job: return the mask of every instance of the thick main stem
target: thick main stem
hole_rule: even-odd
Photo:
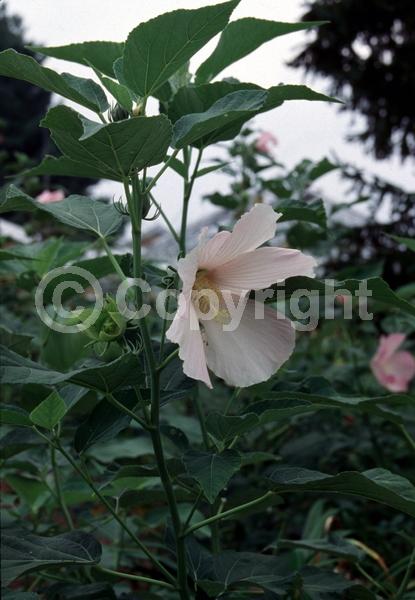
[[[139,324],[145,354],[150,377],[151,393],[151,410],[149,428],[155,456],[161,481],[165,491],[170,511],[176,544],[177,564],[177,581],[181,600],[190,600],[187,583],[187,573],[185,547],[184,539],[182,537],[182,528],[173,486],[170,477],[166,464],[161,440],[159,418],[160,396],[160,375],[145,317],[141,318]],[[138,177],[134,177],[133,182],[133,192],[132,196],[127,182],[125,186],[128,204],[132,222],[133,248],[133,272],[134,278],[140,279],[142,275],[141,258],[141,232],[142,202],[145,191],[140,190]],[[142,292],[138,285],[136,289],[137,309],[141,309],[142,301]]]
[[[185,546],[185,542],[182,536],[182,529],[180,517],[173,487],[167,467],[164,455],[160,433],[159,418],[160,393],[159,384],[159,372],[154,372],[152,377],[151,404],[151,428],[150,432],[159,473],[166,495],[169,507],[175,538],[176,545],[177,565],[178,582],[181,600],[189,600]]]

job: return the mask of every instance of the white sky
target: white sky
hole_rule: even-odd
[[[19,13],[23,17],[28,36],[34,43],[51,46],[90,40],[123,40],[136,25],[162,13],[179,8],[194,8],[214,4],[219,0],[102,0],[8,0],[9,13]],[[397,157],[386,161],[374,161],[360,145],[344,142],[350,126],[350,113],[340,114],[336,107],[325,102],[286,102],[282,107],[258,117],[254,122],[258,128],[272,131],[279,140],[275,156],[290,167],[304,158],[317,160],[334,152],[343,160],[352,162],[409,189],[415,188],[414,165],[409,163],[402,165]],[[325,92],[329,88],[324,80],[307,80],[300,70],[288,68],[285,64],[303,44],[307,34],[298,32],[271,41],[220,74],[219,78],[231,75],[243,81],[250,81],[266,87],[280,83],[306,83],[318,91]],[[234,12],[232,19],[250,16],[279,21],[299,21],[302,13],[302,0],[243,0]],[[157,186],[157,198],[174,223],[179,223],[181,201],[181,185],[179,179],[170,169]],[[190,210],[190,219],[199,218],[210,206],[200,201],[201,195],[219,189],[226,190],[227,177],[212,174],[197,181]],[[336,174],[329,174],[318,186],[334,201],[344,201]],[[90,70],[71,63],[49,59],[46,64],[55,69],[85,76]],[[192,65],[197,65],[210,54],[217,42],[213,40],[193,58]],[[99,185],[106,193],[121,194],[120,186],[106,182]],[[207,155],[216,156],[217,152],[211,150]]]

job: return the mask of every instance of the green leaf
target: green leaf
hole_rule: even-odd
[[[225,81],[215,83],[184,87],[179,90],[169,105],[168,116],[173,123],[186,116],[192,117],[193,113],[206,113],[215,103],[224,98],[229,94],[242,91],[251,91],[263,92],[267,94],[264,102],[254,111],[248,112],[239,119],[233,119],[228,125],[220,127],[209,135],[209,143],[233,139],[239,132],[245,122],[254,116],[282,105],[284,101],[289,100],[332,101],[337,102],[335,99],[313,91],[305,86],[289,85],[280,85],[272,87],[267,90],[251,83],[233,83]],[[206,145],[206,141],[202,139],[194,143],[197,148]]]
[[[220,492],[227,484],[234,473],[238,471],[241,465],[241,458],[238,452],[234,450],[227,450],[219,454],[212,452],[205,452],[190,450],[183,455],[183,460],[187,473],[192,477],[198,481],[208,501],[212,504]]]
[[[120,213],[113,204],[108,204],[102,201],[78,195],[72,195],[58,202],[49,204],[42,204],[31,198],[26,194],[11,184],[8,189],[5,196],[5,200],[0,207],[0,212],[6,212],[10,210],[16,210],[15,206],[20,204],[20,211],[37,209],[52,215],[61,222],[75,228],[83,230],[89,231],[98,237],[105,238],[114,233],[120,226],[122,222],[122,217]]]
[[[365,414],[371,414],[381,417],[398,424],[402,424],[410,420],[415,422],[415,410],[413,397],[408,395],[396,394],[374,397],[335,396],[331,397],[299,392],[272,392],[267,394],[265,399],[251,405],[246,414],[255,414],[261,426],[271,422],[277,422],[292,417],[322,410],[333,409],[343,410],[347,412],[359,412]]]
[[[381,277],[372,277],[365,280],[350,279],[338,282],[330,279],[330,283],[316,280],[311,278],[299,276],[287,279],[282,286],[285,293],[285,298],[287,301],[296,290],[317,291],[319,296],[334,296],[336,292],[342,293],[341,290],[347,290],[356,298],[355,294],[359,287],[366,284],[370,294],[369,299],[383,304],[389,307],[401,310],[415,317],[415,305],[400,297],[389,286]],[[274,302],[277,296],[265,300],[268,302]],[[278,285],[274,288],[278,291]]]
[[[75,531],[52,537],[45,537],[36,535],[24,530],[2,530],[2,585],[8,585],[14,580],[27,572],[48,568],[72,565],[81,567],[98,564],[101,556],[101,546],[93,536],[83,532]]]
[[[323,553],[353,561],[359,561],[363,559],[364,554],[359,548],[340,536],[334,535],[327,539],[314,539],[286,540],[282,539],[277,541],[277,548],[283,548],[304,549],[313,551],[313,553]]]
[[[310,222],[320,226],[323,230],[327,229],[327,217],[323,201],[321,199],[301,200],[296,200],[286,199],[286,200],[279,201],[275,207],[276,212],[283,214],[279,219],[280,222],[295,220]]]
[[[284,557],[269,556],[248,552],[238,552],[231,550],[225,551],[218,554],[211,555],[192,538],[186,540],[186,551],[189,570],[192,577],[210,596],[215,598],[236,584],[243,584],[248,585],[248,591],[253,583],[265,588],[264,584],[271,584],[278,585],[281,592],[287,589],[292,580],[294,573],[291,566]]]
[[[252,413],[248,413],[240,416],[233,416],[223,415],[219,413],[209,413],[206,419],[206,426],[209,433],[217,440],[223,443],[233,440],[234,437],[242,435],[246,432],[251,430],[259,425],[260,421],[257,415]]]
[[[72,264],[75,266],[85,270],[98,279],[106,276],[114,272],[114,268],[111,262],[107,256],[101,256],[95,258],[78,261]],[[53,297],[53,293],[57,285],[67,282],[69,278],[71,282],[78,282],[81,286],[85,286],[85,277],[74,273],[63,273],[60,275],[56,275],[50,283],[45,289],[43,298],[46,305],[52,303]],[[128,272],[128,268],[130,264],[128,255],[115,255],[115,258],[120,265],[124,272]],[[77,294],[76,289],[71,286],[62,286],[65,288],[62,294],[62,302],[65,302]]]
[[[63,154],[63,158],[53,160],[49,157],[37,168],[30,170],[28,174],[37,174],[49,172],[49,168],[55,174],[104,178],[122,181],[134,170],[139,170],[162,162],[166,154],[171,138],[171,125],[166,117],[162,115],[151,117],[137,117],[105,125],[90,121],[64,105],[50,109],[41,124],[51,130],[51,136]]]
[[[54,391],[31,412],[29,416],[31,421],[36,425],[51,430],[60,422],[67,412],[67,408],[65,403],[58,393]]]
[[[44,175],[57,176],[97,178],[103,178],[112,179],[119,181],[118,175],[116,178],[111,172],[104,175],[104,172],[95,166],[73,160],[65,156],[57,158],[46,154],[41,163],[37,166],[28,170],[25,174],[28,176],[42,176]]]
[[[118,103],[121,106],[131,113],[133,108],[133,103],[132,92],[125,86],[107,77],[103,76],[97,71],[95,70],[96,75],[99,77],[100,81],[104,87],[108,90]]]
[[[0,196],[0,214],[15,211],[34,212],[38,207],[38,203],[26,194],[13,185],[10,185],[4,189],[4,193]]]
[[[398,244],[403,245],[408,249],[414,252],[415,252],[415,239],[411,238],[403,237],[392,235],[390,237],[395,240]]]
[[[189,448],[189,441],[185,433],[180,429],[171,425],[163,424],[160,427],[161,434],[173,443],[181,452],[186,452]]]
[[[91,366],[74,371],[66,374],[67,380],[80,386],[99,390],[105,393],[112,392],[116,390],[140,383],[143,378],[143,372],[141,371],[137,356],[133,353],[127,353],[108,363],[103,363],[100,361],[90,361]]]
[[[152,94],[213,37],[225,27],[232,12],[240,0],[232,0],[224,3],[193,10],[178,10],[164,14],[139,25],[129,34],[125,46],[123,58],[123,73],[126,84],[140,96],[146,97]]]
[[[13,405],[8,405],[3,403],[0,408],[0,423],[4,425],[9,425],[31,427],[33,423],[30,421],[28,413],[23,409],[17,406]]]
[[[61,201],[45,205],[40,205],[41,209],[52,215],[61,222],[75,228],[83,230],[89,231],[98,237],[105,238],[116,232],[122,223],[122,216],[113,204],[108,204],[105,202],[77,195],[72,195]]]
[[[240,198],[232,194],[222,194],[218,192],[213,193],[205,196],[202,199],[210,201],[213,205],[217,206],[221,206],[229,210],[234,210],[238,208],[240,204]]]
[[[0,325],[0,345],[3,345],[20,354],[26,354],[29,348],[30,348],[31,342],[33,336],[20,333],[9,330],[7,327]]]
[[[204,83],[208,82],[230,65],[248,55],[263,44],[277,37],[294,32],[316,27],[327,22],[324,21],[293,23],[289,23],[277,22],[252,18],[245,18],[229,23],[221,35],[218,43],[214,51],[209,57],[198,69],[196,73],[196,84]]]
[[[48,91],[58,94],[91,110],[98,113],[105,111],[108,107],[108,103],[105,94],[100,86],[92,80],[78,77],[71,74],[65,73],[60,74],[48,68],[42,66],[31,57],[27,55],[19,53],[12,49],[8,49],[0,53],[0,75],[2,75],[26,81]]]
[[[124,48],[124,44],[122,43],[107,41],[88,41],[81,43],[76,43],[64,46],[53,47],[37,46],[29,46],[34,51],[40,53],[46,56],[52,57],[88,66],[92,66],[99,71],[109,77],[114,77],[113,63],[122,55]]]
[[[268,477],[272,488],[277,492],[287,491],[296,492],[325,492],[358,496],[364,498],[387,505],[415,517],[415,488],[410,481],[385,469],[379,468],[372,469],[361,473],[353,471],[340,473],[332,476],[321,472],[297,467],[281,465],[272,469]]]
[[[36,513],[45,503],[51,496],[50,488],[42,481],[33,478],[25,477],[20,475],[8,474],[5,478],[7,483],[11,486],[21,500],[28,505],[33,513]]]
[[[0,439],[0,449],[2,458],[7,459],[32,448],[37,448],[41,445],[46,443],[40,438],[38,434],[31,429],[17,427],[9,432]]]
[[[76,451],[80,453],[85,451],[98,442],[103,442],[114,439],[121,431],[129,426],[131,420],[130,416],[120,410],[108,401],[104,399],[99,402],[88,417],[78,428],[75,434],[74,445]],[[137,407],[138,402],[135,393],[128,391],[119,393],[115,396],[118,401],[132,411]]]
[[[30,592],[17,592],[9,590],[4,590],[4,592],[3,596],[4,600],[39,600],[39,596],[37,594]]]
[[[207,167],[201,169],[197,171],[196,178],[202,177],[213,172],[217,171],[222,169],[230,163],[226,162],[218,162],[217,164]]]
[[[220,99],[211,106],[207,111],[188,115],[182,117],[174,124],[172,145],[177,148],[192,144],[198,140],[203,146],[210,144],[209,134],[219,129],[224,128],[236,121],[242,119],[248,119],[256,114],[263,105],[268,94],[264,91],[244,90],[231,93]]]
[[[139,363],[136,355],[131,353],[125,354],[109,363],[104,363],[91,359],[85,367],[65,373],[48,369],[37,363],[23,357],[3,347],[0,347],[1,359],[0,375],[3,383],[18,384],[34,383],[49,386],[67,381],[86,388],[95,389],[105,392],[109,392],[136,384],[142,380],[143,374],[139,367]]]

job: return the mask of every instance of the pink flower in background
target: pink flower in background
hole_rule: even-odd
[[[406,338],[404,334],[395,333],[385,336],[381,336],[377,352],[372,359],[370,364],[374,375],[380,384],[392,392],[404,392],[408,390],[410,381],[415,377],[415,359],[413,355],[406,351],[398,351],[399,347],[402,345]]]
[[[255,142],[255,146],[256,150],[264,154],[270,154],[272,151],[272,147],[276,145],[278,142],[277,138],[270,132],[262,132]]]
[[[64,192],[61,190],[57,190],[53,191],[49,190],[45,190],[40,194],[36,198],[39,203],[46,204],[63,200],[65,196]]]
[[[294,275],[312,275],[316,263],[314,259],[296,250],[272,247],[258,247],[275,236],[276,222],[279,216],[269,205],[257,204],[237,221],[232,232],[222,231],[206,240],[206,229],[202,234],[198,245],[186,257],[179,260],[178,270],[183,286],[179,299],[177,313],[167,333],[167,338],[179,345],[179,355],[183,362],[184,373],[190,377],[203,381],[208,387],[212,387],[207,367],[230,385],[244,387],[267,380],[291,356],[295,343],[295,334],[291,321],[273,309],[248,297],[250,290],[261,290]],[[230,327],[240,301],[243,307],[235,327]],[[215,306],[210,295],[199,297],[203,290],[212,293],[218,302]]]

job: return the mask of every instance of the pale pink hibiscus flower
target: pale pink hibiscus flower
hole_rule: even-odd
[[[61,201],[65,198],[65,193],[61,190],[57,190],[53,191],[49,190],[44,190],[44,191],[36,197],[37,201],[42,204],[46,204]]]
[[[250,290],[262,290],[289,277],[299,275],[312,275],[316,261],[297,250],[260,246],[275,236],[276,222],[279,216],[269,205],[256,204],[249,212],[243,215],[235,225],[232,232],[221,231],[208,240],[204,231],[198,245],[186,257],[179,260],[178,272],[183,284],[176,315],[167,333],[167,338],[179,345],[179,356],[183,361],[184,373],[190,377],[204,382],[208,387],[212,387],[208,367],[229,385],[246,387],[269,379],[291,355],[295,344],[295,332],[291,321],[276,311],[260,302],[248,298]],[[230,298],[235,307],[241,299],[245,305],[237,328],[228,331]],[[205,319],[205,315],[212,308],[210,299],[200,299],[196,305],[195,296],[202,290],[208,290],[218,297],[218,306],[213,308],[213,318]]]
[[[262,132],[255,142],[255,146],[256,150],[264,154],[271,154],[273,145],[274,147],[278,142],[277,138],[270,132]]]
[[[415,377],[415,359],[413,355],[407,351],[398,351],[399,347],[402,345],[406,338],[405,334],[396,333],[385,336],[381,336],[377,351],[371,361],[371,368],[374,375],[380,384],[390,391],[395,392],[406,392],[412,379]]]

